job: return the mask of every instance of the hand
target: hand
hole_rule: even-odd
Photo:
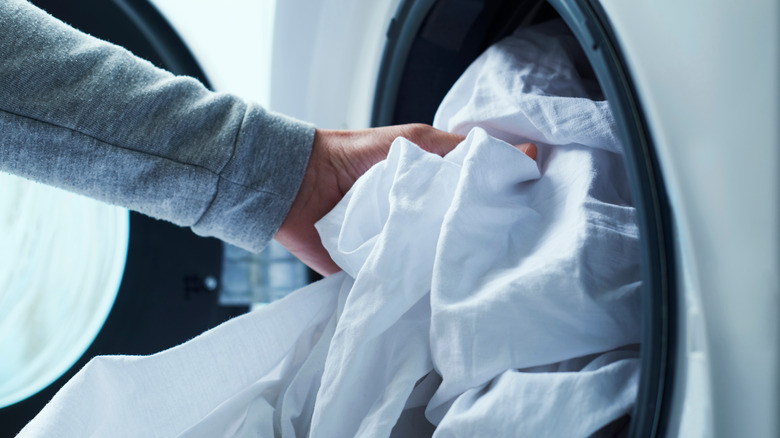
[[[443,156],[464,140],[463,136],[441,131],[425,124],[410,124],[359,130],[316,130],[311,154],[300,189],[284,221],[275,238],[297,257],[313,269],[323,275],[329,275],[341,270],[332,260],[323,246],[314,225],[338,203],[359,177],[375,164],[385,159],[392,143],[396,137],[404,137],[427,151]],[[528,143],[516,147],[535,160],[537,151],[535,145]]]

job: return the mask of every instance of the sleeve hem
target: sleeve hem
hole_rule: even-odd
[[[234,154],[221,171],[213,200],[202,216],[191,228],[199,235],[215,236],[229,243],[254,252],[260,252],[273,237],[285,218],[300,187],[310,154],[314,136],[314,126],[288,117],[268,112],[258,106],[250,105],[236,141]]]

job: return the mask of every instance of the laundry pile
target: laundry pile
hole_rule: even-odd
[[[391,436],[587,436],[630,411],[635,397],[639,367],[638,353],[640,309],[639,294],[638,232],[613,119],[594,82],[581,76],[587,62],[563,24],[554,22],[521,30],[489,49],[462,76],[442,103],[434,124],[441,129],[467,134],[466,140],[444,158],[423,151],[402,137],[395,141],[388,157],[362,177],[339,205],[317,225],[326,247],[344,271],[301,289],[282,300],[228,322],[178,347],[147,357],[97,357],[78,373],[25,429],[21,436],[107,436],[181,437],[254,436],[368,437]],[[510,145],[529,141],[539,145],[538,164]]]

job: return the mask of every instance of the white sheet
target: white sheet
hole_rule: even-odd
[[[442,104],[436,125],[468,135],[467,139],[445,158],[426,153],[404,139],[395,140],[387,160],[372,168],[318,225],[326,247],[344,271],[253,313],[232,320],[183,345],[149,357],[96,358],[66,385],[24,431],[21,436],[272,436],[426,436],[434,431],[437,436],[585,436],[629,411],[635,393],[638,364],[636,349],[639,322],[637,232],[611,116],[605,103],[587,99],[588,85],[577,77],[571,59],[560,25],[546,25],[517,35],[490,49],[467,71]],[[495,136],[512,142],[533,139],[540,147],[539,165]]]
[[[460,394],[483,385],[506,370],[538,366],[614,349],[639,342],[639,295],[638,232],[613,121],[607,102],[590,100],[596,87],[578,73],[586,61],[562,23],[554,22],[523,31],[493,47],[470,66],[439,107],[435,126],[461,134],[479,125],[495,136],[514,143],[534,140],[540,148],[539,162],[544,177],[505,196],[489,196],[498,191],[479,184],[477,192],[463,195],[462,208],[446,222],[438,256],[442,272],[434,276],[432,297],[432,357],[443,382],[427,408],[428,419],[438,423]],[[568,379],[565,375],[523,375],[517,378],[507,376],[494,382],[490,392],[499,393],[505,384],[508,394],[545,393],[544,406],[520,404],[516,396],[505,396],[506,405],[484,413],[484,422],[453,422],[452,436],[467,436],[498,418],[556,418],[556,425],[576,436],[585,415],[590,421],[603,403],[590,407],[587,416],[578,400],[566,391],[551,391],[550,379]],[[631,359],[622,359],[620,366],[633,371],[620,374],[634,393],[638,363],[634,352]],[[578,376],[582,394],[605,395],[597,376],[589,380]],[[522,422],[523,436],[551,436],[543,421],[538,430],[529,427],[533,422]],[[613,398],[621,413],[627,413],[632,397]],[[452,275],[452,269],[468,260],[468,274]],[[472,250],[477,243],[488,250],[477,252]],[[609,415],[594,422],[607,423]]]

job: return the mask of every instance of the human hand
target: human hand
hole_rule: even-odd
[[[311,154],[301,186],[284,221],[275,238],[293,254],[313,269],[323,275],[329,275],[341,270],[332,260],[323,246],[314,225],[340,201],[357,179],[375,164],[385,159],[395,138],[404,137],[427,151],[443,156],[464,140],[465,136],[444,132],[424,124],[409,124],[359,130],[316,130]],[[534,160],[538,151],[535,145],[528,143],[516,147]]]

